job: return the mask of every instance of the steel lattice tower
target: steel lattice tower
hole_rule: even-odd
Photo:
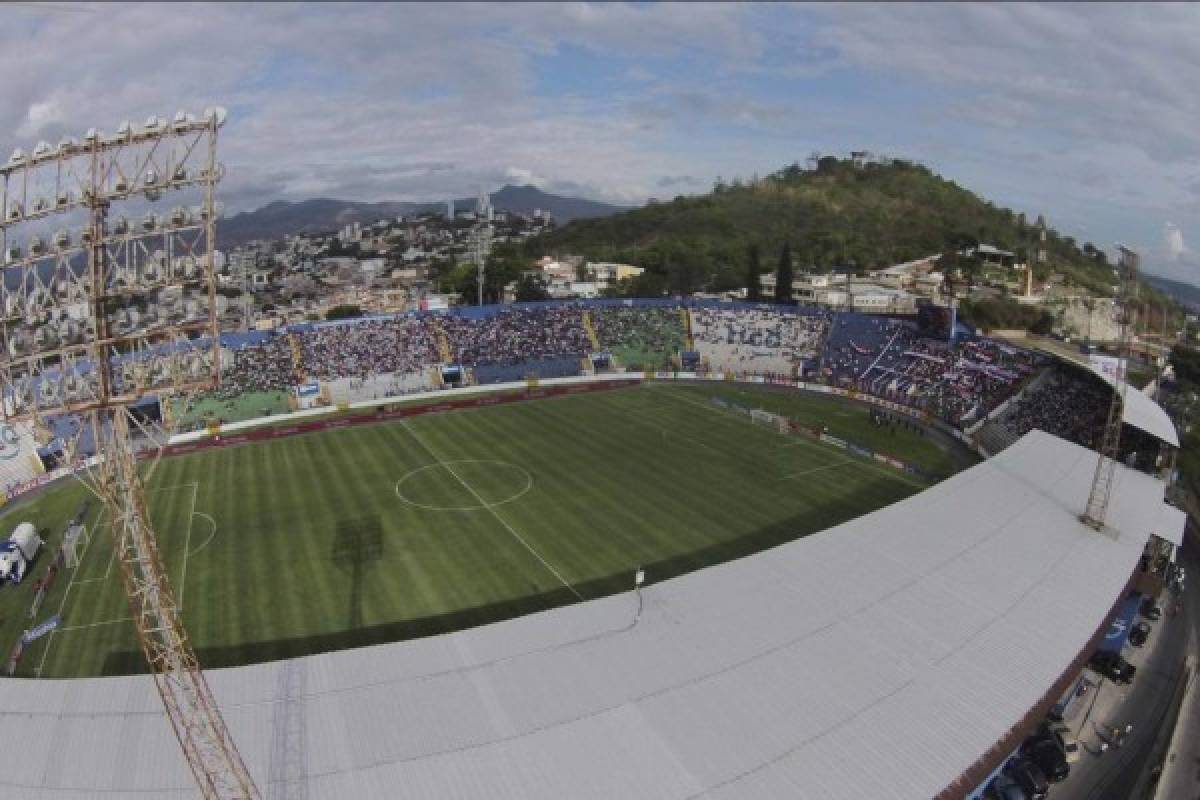
[[[1123,246],[1118,246],[1120,256],[1118,264],[1119,290],[1117,298],[1118,320],[1118,362],[1112,396],[1103,433],[1095,472],[1085,512],[1081,518],[1084,523],[1097,530],[1104,528],[1119,452],[1123,413],[1127,388],[1127,366],[1130,355],[1135,316],[1133,301],[1136,295],[1139,258],[1137,253]]]
[[[0,233],[4,256],[2,294],[4,415],[8,420],[30,420],[47,432],[53,415],[74,414],[91,421],[65,443],[66,456],[82,469],[80,479],[101,499],[109,516],[115,551],[139,642],[177,739],[204,798],[256,798],[260,795],[231,737],[199,665],[161,558],[147,508],[139,446],[148,445],[155,467],[167,429],[151,432],[129,406],[145,396],[169,399],[217,385],[220,363],[214,259],[216,206],[214,192],[223,172],[216,159],[217,132],[226,118],[223,109],[209,109],[200,120],[179,112],[170,123],[153,116],[141,127],[124,122],[113,136],[89,130],[82,143],[66,138],[57,146],[42,142],[28,155],[18,149],[0,170],[3,181],[3,218]],[[39,232],[45,221],[87,216],[76,241],[67,229],[58,230],[48,248]],[[196,196],[200,204],[158,215],[152,205],[169,192]],[[25,253],[9,234],[16,227],[31,232]],[[96,456],[84,459],[79,445],[90,431]],[[147,210],[138,224],[114,213]]]

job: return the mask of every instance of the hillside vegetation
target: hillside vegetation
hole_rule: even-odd
[[[594,260],[622,261],[646,267],[648,272],[631,291],[640,294],[731,289],[748,285],[752,244],[759,248],[763,270],[774,270],[784,244],[790,245],[792,260],[798,269],[864,271],[983,242],[1016,252],[1023,262],[1034,248],[1038,231],[1034,220],[997,206],[920,165],[899,160],[856,167],[849,161],[826,157],[809,170],[795,164],[765,178],[717,184],[711,193],[665,201],[601,219],[579,220],[528,242],[527,255],[580,254]],[[1102,250],[1047,229],[1048,266],[1066,275],[1069,280],[1103,293],[1111,291],[1112,271]]]

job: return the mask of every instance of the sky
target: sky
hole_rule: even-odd
[[[437,200],[518,183],[624,205],[710,190],[715,179],[767,174],[815,153],[843,155],[858,149],[917,161],[1000,205],[1045,217],[1058,230],[1109,249],[1118,241],[1141,250],[1146,269],[1200,284],[1200,59],[1200,5],[1034,4],[642,4],[169,4],[9,3],[1,6],[0,148],[24,148],[96,127],[111,131],[122,121],[222,105],[230,111],[219,148],[228,173],[220,192],[229,213],[317,195],[352,200]]]

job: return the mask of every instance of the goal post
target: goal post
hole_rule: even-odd
[[[790,425],[786,417],[759,409],[750,410],[750,419],[754,424],[771,428],[780,433],[787,434],[790,430]]]

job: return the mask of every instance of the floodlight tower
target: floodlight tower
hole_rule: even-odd
[[[199,119],[179,111],[170,122],[153,116],[140,126],[125,122],[110,136],[91,128],[81,142],[68,137],[55,146],[41,141],[28,155],[19,149],[0,168],[3,215],[0,224],[3,281],[0,285],[0,379],[5,419],[32,421],[48,439],[52,416],[71,414],[90,421],[65,439],[68,459],[86,467],[79,479],[101,499],[108,513],[123,584],[141,646],[170,722],[204,798],[258,798],[258,792],[228,731],[194,654],[152,530],[134,438],[140,431],[160,455],[165,431],[152,432],[129,408],[143,396],[165,399],[216,386],[220,368],[214,266],[216,204],[213,192],[224,171],[216,159],[217,132],[225,120],[224,109],[212,108]],[[165,214],[154,211],[154,204],[166,194],[198,201],[195,206],[177,206]],[[82,222],[82,230],[59,229],[47,243],[45,228]],[[96,457],[84,460],[81,444],[90,431]],[[15,239],[24,232],[24,250]]]
[[[1118,245],[1119,257],[1117,268],[1119,283],[1116,300],[1118,316],[1118,360],[1112,397],[1101,442],[1096,468],[1085,512],[1081,518],[1084,523],[1097,530],[1104,529],[1114,474],[1119,454],[1123,410],[1127,389],[1127,372],[1136,313],[1133,302],[1136,296],[1140,257],[1136,252],[1122,245]]]

